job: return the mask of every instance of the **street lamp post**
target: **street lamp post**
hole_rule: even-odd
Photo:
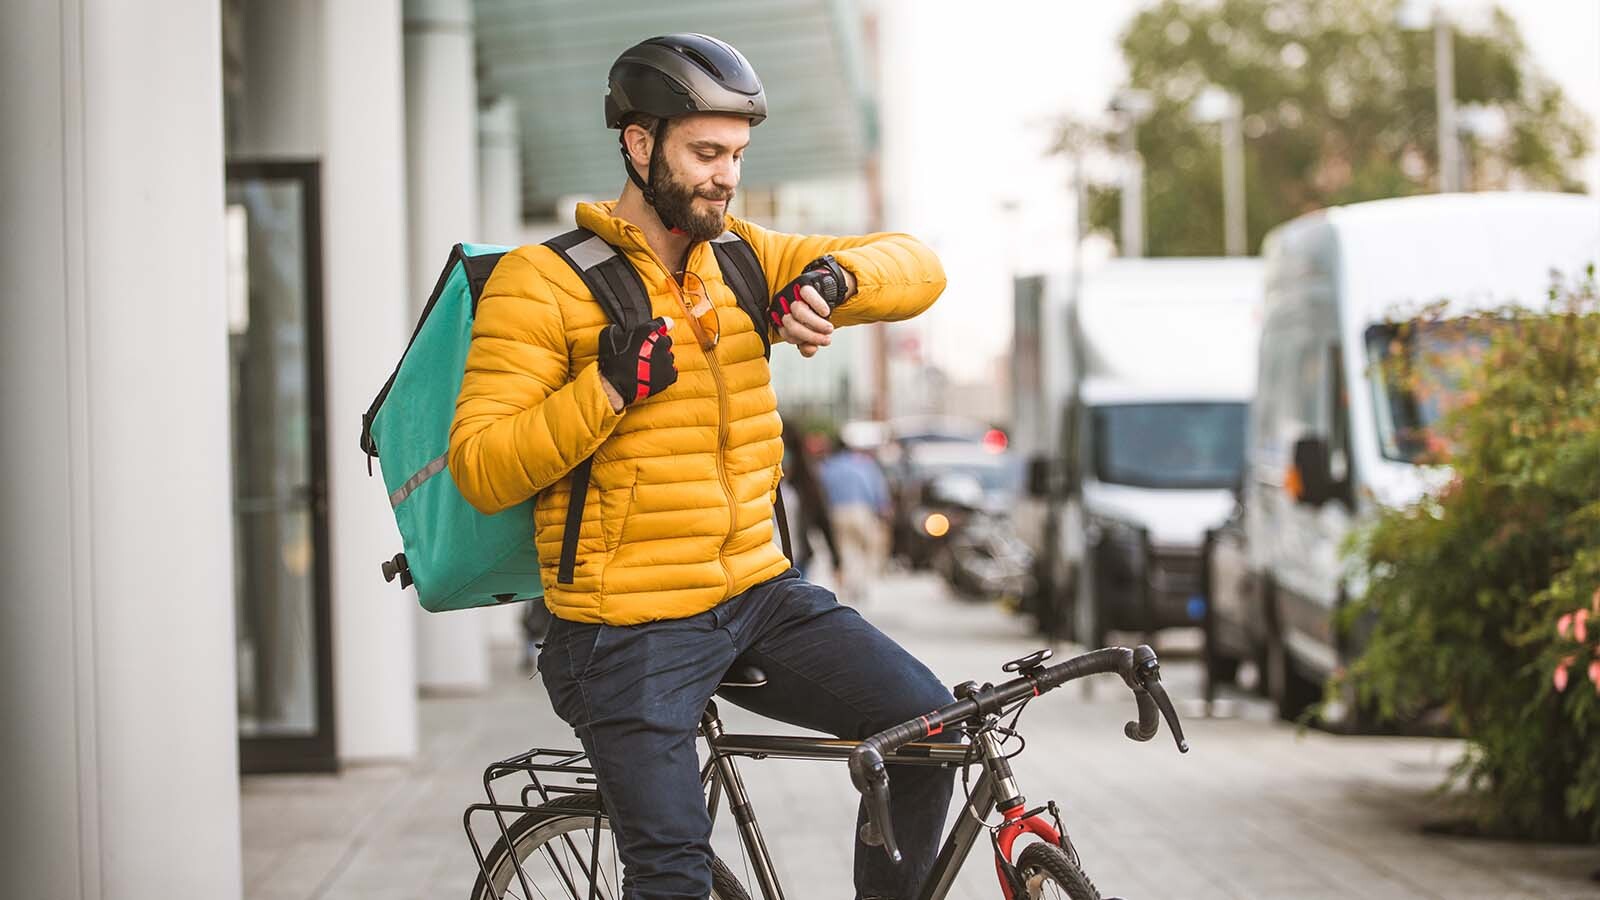
[[[1224,214],[1225,255],[1244,256],[1247,250],[1247,241],[1242,102],[1237,95],[1216,86],[1211,86],[1201,93],[1191,109],[1192,115],[1201,122],[1216,122],[1220,128]]]
[[[1431,27],[1434,40],[1435,84],[1437,115],[1439,181],[1439,192],[1456,192],[1461,190],[1461,158],[1456,98],[1454,88],[1453,27],[1445,10],[1437,5],[1431,5],[1423,0],[1406,0],[1396,12],[1400,27],[1410,30],[1420,30]]]
[[[1435,86],[1438,112],[1440,192],[1455,192],[1461,189],[1460,143],[1457,128],[1456,103],[1454,89],[1453,56],[1453,34],[1451,26],[1443,10],[1435,8],[1433,26],[1435,50]]]
[[[1108,108],[1119,124],[1119,144],[1123,174],[1121,196],[1121,252],[1125,257],[1142,257],[1144,253],[1143,161],[1137,149],[1137,126],[1153,111],[1154,103],[1148,91],[1130,88],[1117,91]]]

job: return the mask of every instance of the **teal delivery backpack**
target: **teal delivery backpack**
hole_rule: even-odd
[[[480,513],[462,497],[447,467],[449,433],[463,376],[477,302],[496,264],[510,248],[488,245],[456,244],[395,372],[363,417],[361,445],[369,460],[378,458],[405,550],[382,565],[385,580],[399,579],[401,588],[415,583],[421,607],[432,612],[498,605],[543,597],[539,562],[534,548],[533,500],[491,516]]]

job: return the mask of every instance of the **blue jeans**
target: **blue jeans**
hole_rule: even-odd
[[[624,895],[629,900],[704,900],[710,892],[711,825],[700,784],[695,735],[703,712],[724,674],[737,659],[761,667],[769,678],[765,687],[725,691],[726,699],[765,716],[846,739],[859,739],[952,702],[952,696],[927,667],[827,591],[790,571],[702,613],[688,618],[623,627],[554,620],[538,664],[556,712],[571,725],[593,763],[625,868]],[[857,896],[913,900],[933,863],[952,790],[953,772],[943,768],[890,766],[893,826],[905,860],[895,867],[881,848],[864,844],[858,837],[865,809],[858,812],[854,873]],[[837,791],[853,790],[842,765],[837,772]],[[773,817],[768,827],[782,826],[782,817]],[[954,731],[938,739],[959,739]]]

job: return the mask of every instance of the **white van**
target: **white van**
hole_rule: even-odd
[[[1021,536],[1035,550],[1037,591],[1028,604],[1045,631],[1101,647],[1110,631],[1150,632],[1169,627],[1199,625],[1204,612],[1199,554],[1206,531],[1223,522],[1243,465],[1246,413],[1254,385],[1262,268],[1256,258],[1115,259],[1085,276],[1074,298],[1066,281],[1045,286],[1040,362],[1054,367],[1054,377],[1040,377],[1041,396],[1018,406],[1017,438],[1030,457],[1030,500],[1016,517]]]
[[[1600,202],[1588,196],[1526,193],[1414,196],[1334,208],[1300,217],[1270,232],[1264,245],[1266,283],[1257,395],[1251,409],[1248,473],[1243,485],[1248,554],[1261,586],[1259,623],[1268,692],[1284,715],[1292,718],[1320,697],[1321,684],[1359,650],[1334,629],[1334,612],[1355,589],[1341,561],[1341,544],[1354,523],[1379,507],[1411,504],[1447,474],[1419,463],[1419,438],[1437,415],[1437,405],[1384,382],[1382,359],[1395,348],[1393,324],[1431,303],[1448,302],[1447,313],[1517,303],[1537,305],[1545,301],[1554,270],[1572,278],[1600,256]],[[1409,345],[1439,349],[1421,332]]]

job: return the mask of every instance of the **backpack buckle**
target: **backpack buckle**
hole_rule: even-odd
[[[398,553],[390,560],[382,563],[381,568],[386,582],[393,582],[398,576],[400,589],[409,588],[414,582],[404,553]]]

